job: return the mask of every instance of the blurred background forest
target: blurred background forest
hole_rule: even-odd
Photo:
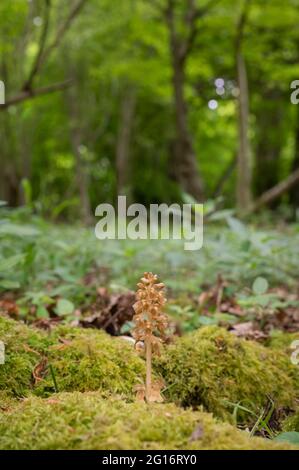
[[[114,335],[131,334],[135,285],[143,271],[156,272],[167,286],[167,310],[178,334],[211,324],[225,326],[243,337],[265,341],[277,330],[292,333],[299,330],[299,108],[296,104],[299,94],[299,0],[116,0],[0,0],[0,84],[5,84],[5,101],[0,107],[0,313],[48,328],[60,321],[86,327],[102,328]],[[94,233],[96,207],[101,203],[116,203],[117,195],[127,195],[129,201],[144,204],[204,201],[204,244],[202,250],[186,251],[181,240],[98,240]]]
[[[103,201],[112,203],[118,194],[126,194],[130,200],[143,203],[183,201],[188,196],[197,201],[220,200],[222,207],[237,207],[240,212],[253,212],[264,205],[289,219],[294,218],[299,204],[299,107],[291,103],[291,82],[299,78],[299,1],[225,0],[2,0],[0,7],[0,79],[5,84],[6,100],[0,107],[1,157],[0,180],[0,199],[13,208],[27,203],[36,212],[53,220],[80,220],[90,222],[96,206]]]
[[[1,340],[12,357],[7,361],[8,369],[0,368],[0,403],[2,387],[19,390],[19,381],[37,385],[51,372],[51,391],[73,390],[62,386],[66,370],[83,370],[84,391],[88,390],[85,369],[92,377],[109,377],[120,370],[111,357],[102,372],[76,354],[68,355],[63,335],[58,349],[65,360],[56,383],[54,353],[39,348],[36,338],[25,351],[25,335],[5,320],[9,317],[48,330],[61,323],[84,328],[101,329],[114,336],[132,335],[136,284],[144,271],[156,273],[166,286],[168,301],[164,309],[170,320],[167,340],[206,326],[222,326],[237,336],[285,351],[287,364],[291,355],[290,345],[299,335],[299,0],[0,0],[0,325]],[[183,356],[193,365],[190,373],[179,357],[176,375],[193,384],[191,406],[195,396],[217,396],[210,384],[217,384],[221,403],[229,391],[227,406],[236,422],[240,409],[248,415],[252,433],[274,438],[281,427],[279,420],[292,408],[273,405],[272,395],[293,393],[290,379],[279,366],[274,351],[245,353],[257,345],[237,345],[221,333],[208,332],[189,341],[201,351],[196,362],[183,345]],[[159,240],[97,239],[95,235],[95,208],[102,203],[116,203],[118,195],[126,195],[129,204],[204,202],[204,247],[193,251],[184,250],[184,241],[167,237],[161,226]],[[13,436],[13,446],[22,446],[19,436],[26,432],[39,446],[38,424],[23,428]],[[95,344],[96,357],[111,356],[108,350]],[[70,438],[77,446],[72,414]],[[79,433],[83,445],[92,434]],[[86,334],[87,355],[93,361],[88,339]],[[247,400],[247,382],[253,392]],[[299,427],[293,437],[298,445]],[[14,375],[14,363],[22,375]]]

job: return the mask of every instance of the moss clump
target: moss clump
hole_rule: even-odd
[[[209,414],[203,412],[179,409],[172,404],[156,405],[146,405],[142,403],[125,403],[121,400],[113,399],[104,400],[98,393],[75,393],[54,394],[50,399],[44,399],[32,397],[18,404],[14,409],[0,415],[0,449],[94,449],[98,450],[131,449],[273,449],[288,449],[292,447],[285,443],[276,443],[262,438],[250,438],[246,432],[238,430],[228,424],[219,423]]]
[[[295,399],[299,392],[299,384],[298,369],[292,365],[288,357],[283,353],[266,348],[256,343],[238,339],[232,334],[223,329],[214,326],[203,328],[181,338],[172,345],[164,349],[162,356],[157,362],[156,366],[168,383],[167,394],[169,399],[177,401],[184,405],[203,405],[206,410],[212,412],[218,417],[232,419],[231,414],[235,404],[240,404],[259,414],[259,410],[265,406],[270,398],[274,400],[276,408],[287,407],[293,407]],[[247,421],[251,415],[239,407],[238,416],[240,422]]]
[[[19,322],[0,317],[0,338],[5,344],[5,364],[0,365],[0,389],[13,396],[22,397],[26,396],[30,393],[46,396],[56,391],[86,391],[99,390],[105,393],[120,393],[128,397],[132,397],[134,385],[145,379],[145,366],[144,362],[127,342],[116,338],[112,338],[102,331],[94,330],[86,330],[67,327],[61,327],[54,329],[50,335],[31,328]],[[36,370],[37,380],[32,376],[35,369]]]
[[[5,391],[0,390],[0,413],[4,411],[6,411],[13,406],[15,406],[17,402],[17,400],[13,398],[12,397],[9,393],[8,395]]]
[[[132,397],[134,385],[143,381],[145,376],[145,363],[125,340],[109,337],[105,332],[91,329],[86,330],[62,327],[53,332],[57,339],[56,343],[49,347],[47,356],[48,360],[47,374],[35,389],[35,393],[44,396],[57,391],[89,391],[100,390],[104,393],[118,393],[123,394],[127,397]]]
[[[299,340],[299,333],[289,333],[283,332],[279,330],[274,330],[269,338],[266,343],[266,345],[274,349],[282,350],[290,354],[292,353],[291,346],[292,342],[296,340]]]
[[[285,420],[282,426],[283,430],[287,432],[290,431],[294,431],[299,432],[299,408],[294,414]]]
[[[4,342],[5,346],[5,363],[0,366],[0,390],[4,391],[8,394],[21,397],[26,395],[32,388],[33,383],[32,378],[32,372],[39,361],[41,356],[46,353],[49,344],[49,340],[46,336],[42,336],[37,330],[28,327],[22,323],[17,322],[0,316],[0,340]]]

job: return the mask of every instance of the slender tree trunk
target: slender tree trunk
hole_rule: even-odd
[[[22,186],[22,181],[25,179],[30,181],[31,175],[31,157],[32,153],[31,140],[31,134],[30,123],[22,121],[24,122],[18,122],[19,131],[18,133],[20,141],[18,143],[18,152],[20,156],[20,160],[19,165],[20,169],[19,196],[18,194],[19,199],[18,201],[19,205],[23,205],[27,202],[25,196],[24,188]]]
[[[185,100],[184,93],[185,74],[184,65],[177,56],[177,52],[174,47],[172,50],[173,62],[173,82],[175,107],[176,136],[174,162],[172,160],[174,178],[181,184],[184,191],[192,196],[199,201],[203,199],[203,186],[197,166],[197,161],[193,146],[192,140],[188,128],[188,115],[187,104]]]
[[[116,166],[117,188],[117,195],[127,195],[130,199],[130,190],[128,177],[130,173],[129,169],[130,163],[130,147],[136,102],[136,90],[131,87],[129,87],[126,91],[122,101],[120,115],[116,151]]]
[[[237,157],[235,154],[232,159],[228,164],[224,171],[221,175],[218,181],[212,194],[212,197],[215,198],[220,196],[222,192],[226,182],[227,182],[233,173],[235,169],[237,162]]]
[[[238,125],[239,143],[237,165],[237,183],[236,194],[237,206],[240,213],[245,212],[249,209],[252,200],[251,191],[251,184],[252,176],[250,146],[248,133],[249,117],[249,98],[247,72],[245,61],[242,50],[243,35],[248,13],[249,0],[245,0],[244,6],[238,25],[236,44],[236,57],[237,79],[239,89],[238,106]]]
[[[255,170],[254,181],[255,193],[257,197],[273,187],[279,182],[280,162],[281,151],[284,144],[284,130],[285,120],[282,96],[280,92],[272,89],[273,90],[266,90],[263,97],[263,103],[259,108],[256,115],[256,142],[257,140],[255,159]],[[276,200],[272,207],[276,206],[279,200]]]
[[[91,209],[88,191],[88,177],[86,171],[85,165],[80,151],[80,147],[82,144],[82,140],[81,131],[78,127],[71,125],[70,136],[72,148],[75,158],[76,166],[76,180],[79,193],[81,218],[85,224],[90,224],[92,219],[91,214]]]
[[[203,184],[200,177],[197,165],[197,160],[188,126],[188,106],[184,94],[186,62],[188,58],[188,43],[178,35],[175,24],[174,2],[169,0],[166,15],[166,19],[169,31],[169,41],[172,64],[172,77],[174,100],[176,135],[175,148],[174,155],[170,162],[171,166],[171,173],[174,178],[180,185],[185,192],[191,195],[198,201],[203,200]]]
[[[20,180],[18,170],[17,148],[16,147],[12,129],[11,116],[4,113],[1,117],[0,128],[1,149],[0,150],[1,164],[0,199],[6,201],[10,207],[18,207],[19,198]]]
[[[238,122],[239,146],[237,164],[237,206],[240,212],[244,212],[249,208],[251,201],[251,183],[252,177],[251,172],[250,151],[250,147],[248,133],[248,121],[249,117],[248,98],[248,94],[247,73],[244,58],[242,54],[238,52],[237,59],[237,66],[238,84],[240,93],[238,99]]]
[[[0,175],[1,173],[0,182],[0,199],[6,202],[11,207],[16,207],[18,202],[19,182],[17,172],[17,152],[13,130],[13,121],[14,117],[7,113],[2,113],[0,117],[0,140],[1,144],[0,148],[1,168]],[[7,91],[10,75],[6,57],[3,55],[1,63],[1,70],[0,68],[1,78],[5,84]]]
[[[81,150],[83,135],[83,117],[80,112],[78,102],[79,98],[79,94],[76,93],[77,87],[71,87],[66,93],[70,125],[70,140],[72,149],[75,159],[75,164],[76,180],[80,203],[80,213],[82,221],[87,224],[90,224],[92,220],[91,209],[88,187],[89,185],[89,180],[86,167]]]

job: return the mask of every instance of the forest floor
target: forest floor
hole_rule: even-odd
[[[0,448],[21,448],[166,449],[286,448],[299,444],[299,365],[292,365],[293,341],[299,338],[299,225],[281,226],[275,229],[269,225],[247,226],[229,214],[220,214],[205,225],[203,248],[197,252],[184,251],[183,241],[175,240],[134,241],[126,240],[98,241],[93,229],[49,223],[23,209],[15,212],[4,211],[0,226],[0,340],[5,344],[5,363],[0,366]],[[134,386],[144,381],[145,367],[144,360],[134,349],[131,336],[135,285],[145,270],[156,273],[166,286],[168,301],[166,310],[170,319],[168,338],[161,355],[154,363],[154,375],[164,380],[164,404],[147,404],[134,401]]]

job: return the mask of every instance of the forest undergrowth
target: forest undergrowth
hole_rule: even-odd
[[[0,366],[1,448],[34,448],[34,437],[28,437],[28,429],[35,431],[42,448],[276,448],[285,448],[298,445],[299,365],[292,364],[293,344],[299,337],[299,299],[298,276],[299,226],[246,225],[229,213],[223,212],[205,225],[204,247],[196,253],[183,251],[183,242],[176,240],[138,241],[122,240],[98,241],[91,228],[54,224],[27,213],[26,209],[10,212],[4,210],[0,228],[0,340],[5,344],[5,363]],[[145,359],[134,350],[132,334],[136,283],[143,271],[156,271],[166,286],[168,301],[165,309],[170,321],[161,355],[153,361],[153,377],[163,380],[163,404],[135,403],[134,387],[145,380]],[[45,414],[48,418],[43,426],[37,425]],[[54,439],[52,429],[57,431]]]

